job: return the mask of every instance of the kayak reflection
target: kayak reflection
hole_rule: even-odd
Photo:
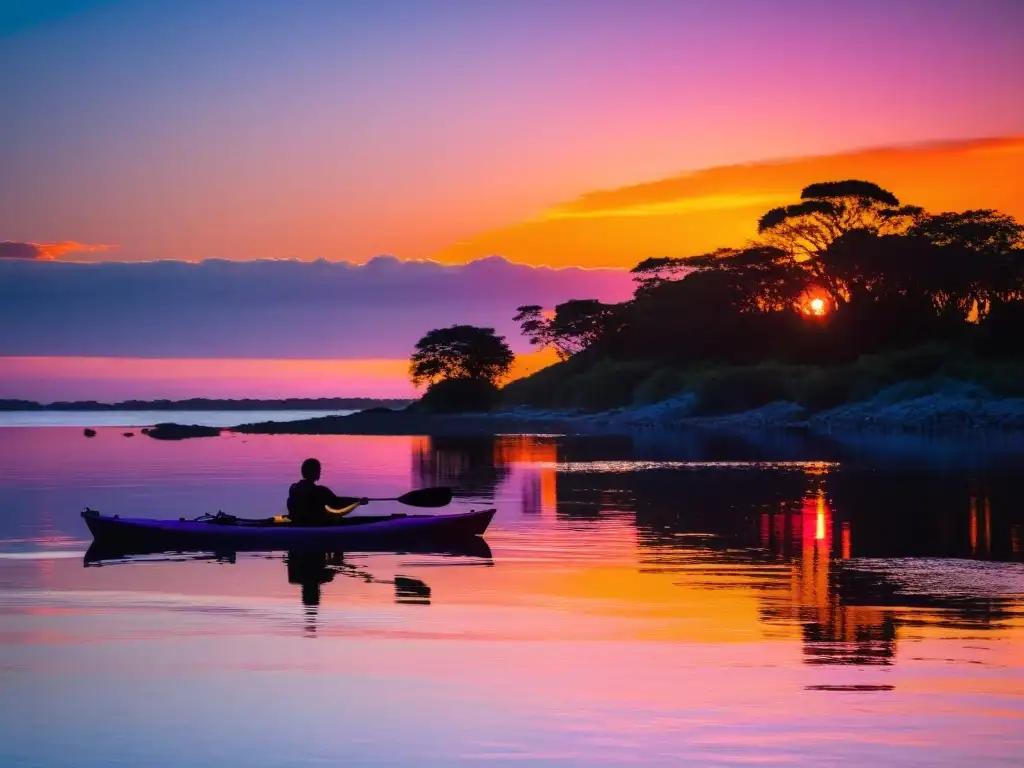
[[[360,579],[367,583],[388,584],[395,585],[395,603],[419,604],[430,605],[431,588],[424,582],[415,578],[398,575],[390,580],[376,578],[370,573],[344,560],[344,553],[313,552],[305,551],[289,551],[286,558],[289,583],[301,586],[302,603],[306,606],[319,606],[321,599],[321,586],[330,582],[339,574]]]
[[[491,550],[483,538],[473,537],[464,541],[434,545],[426,543],[401,549],[384,550],[379,548],[350,550],[346,552],[333,552],[307,549],[289,550],[283,554],[288,583],[299,586],[301,602],[304,608],[304,629],[307,636],[314,636],[322,595],[322,586],[333,581],[339,575],[357,579],[366,583],[394,585],[394,601],[398,604],[430,606],[432,593],[430,586],[421,580],[410,576],[397,574],[391,579],[378,578],[368,571],[345,559],[350,554],[426,555],[453,558],[470,558],[482,565],[493,565]],[[127,551],[122,547],[113,548],[94,542],[84,556],[83,567],[153,563],[209,561],[232,564],[237,563],[238,551],[192,551],[139,549]],[[242,550],[256,554],[273,556],[276,551],[258,550]]]
[[[315,553],[325,551],[311,547],[303,549],[293,547],[286,550],[263,546],[233,546],[229,549],[200,548],[190,549],[176,549],[142,546],[126,546],[118,542],[107,542],[93,540],[84,556],[83,565],[87,567],[111,564],[118,562],[136,562],[149,561],[162,556],[164,560],[191,559],[205,559],[226,562],[234,562],[238,553],[306,552]],[[343,551],[348,554],[364,553],[369,554],[428,555],[490,559],[493,555],[485,539],[479,535],[445,542],[424,541],[404,543],[400,546],[368,542],[347,546]]]

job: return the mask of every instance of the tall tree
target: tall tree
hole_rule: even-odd
[[[531,344],[542,348],[553,347],[554,341],[553,324],[550,317],[545,316],[543,307],[539,305],[524,305],[517,308],[517,314],[512,320],[520,325],[521,333],[528,338]]]
[[[794,308],[808,291],[809,283],[806,272],[792,262],[787,253],[777,248],[766,246],[755,246],[741,250],[723,249],[704,255],[687,260],[694,269],[720,271],[730,276],[736,298],[732,308],[742,312],[764,312],[779,311]]]
[[[924,237],[935,245],[946,246],[956,246],[988,254],[1002,254],[1014,249],[1024,248],[1024,227],[1011,216],[989,209],[975,209],[962,212],[946,212],[921,217],[909,230],[909,234]]]
[[[619,309],[618,305],[604,303],[594,299],[569,300],[556,306],[553,322],[553,333],[556,346],[562,356],[569,357],[597,343],[611,331]]]
[[[415,386],[451,379],[471,379],[495,384],[510,372],[514,359],[514,354],[502,336],[498,336],[493,328],[485,328],[468,325],[454,325],[449,327],[431,330],[418,341],[410,362],[410,376]]]
[[[562,360],[566,359],[598,342],[613,330],[621,309],[620,305],[603,303],[595,299],[569,300],[556,306],[552,317],[544,317],[543,308],[538,305],[520,306],[514,320],[520,324],[523,333],[533,345],[554,348]]]
[[[801,202],[775,208],[764,214],[758,222],[758,231],[765,243],[788,253],[794,258],[800,260],[815,256],[844,234],[861,229],[883,234],[903,232],[922,211],[919,207],[902,205],[894,194],[873,183],[859,180],[813,183],[801,191]]]
[[[681,279],[694,270],[690,262],[692,258],[668,257],[652,257],[642,261],[631,270],[637,285],[637,294],[642,293],[657,287],[666,281],[677,280]],[[720,249],[717,253],[732,252],[732,249]]]
[[[1019,285],[1022,272],[1011,254],[987,254],[950,241],[941,245],[919,234],[878,236],[866,231],[853,231],[838,239],[818,257],[822,271],[828,275],[841,304],[892,301],[896,296],[930,303],[936,317],[966,322],[971,317],[984,318],[993,302],[1015,297],[1014,287]]]

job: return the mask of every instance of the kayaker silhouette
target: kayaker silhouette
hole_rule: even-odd
[[[336,574],[357,578],[367,583],[392,584],[395,588],[395,600],[396,604],[431,605],[431,588],[419,579],[397,575],[391,580],[375,578],[372,574],[345,561],[344,552],[306,551],[288,551],[285,559],[289,584],[301,586],[301,601],[304,607],[304,628],[306,636],[313,637],[316,633],[322,585],[333,581]]]
[[[333,580],[336,572],[328,566],[334,558],[341,559],[341,555],[333,556],[325,552],[311,552],[289,551],[286,558],[286,563],[289,583],[301,586],[301,600],[304,607],[305,621],[305,629],[307,636],[315,636],[318,609],[321,599],[321,586]]]
[[[327,525],[338,521],[338,514],[330,510],[343,510],[368,501],[364,498],[346,497],[338,496],[325,486],[317,484],[321,474],[321,464],[316,458],[308,458],[301,465],[302,479],[290,486],[287,507],[290,520],[297,525]]]

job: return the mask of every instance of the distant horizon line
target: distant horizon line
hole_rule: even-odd
[[[232,407],[242,405],[258,404],[264,410],[286,410],[296,408],[334,410],[344,410],[354,406],[361,406],[357,410],[378,405],[404,405],[413,402],[417,398],[389,398],[351,396],[347,397],[223,398],[212,397],[131,399],[107,402],[92,399],[80,400],[57,400],[46,403],[25,398],[0,398],[0,412],[46,410],[58,410],[62,411],[81,410],[124,411],[137,410],[253,410],[257,409]]]

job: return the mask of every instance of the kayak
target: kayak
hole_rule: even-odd
[[[492,509],[445,515],[419,515],[397,514],[382,516],[345,516],[327,526],[302,526],[278,522],[273,519],[246,519],[220,513],[189,520],[182,518],[175,520],[106,516],[90,508],[81,513],[96,543],[111,551],[159,551],[209,549],[220,551],[247,551],[299,549],[329,551],[362,550],[368,546],[390,551],[404,546],[455,541],[483,535],[497,510]]]
[[[325,552],[331,550],[311,541],[302,545],[292,545],[288,548],[272,547],[259,543],[225,546],[197,546],[177,547],[154,543],[143,545],[117,541],[93,540],[83,558],[84,567],[128,563],[165,562],[155,556],[167,555],[175,560],[196,561],[212,560],[233,563],[239,554],[254,552],[264,553],[276,551],[303,552]],[[367,540],[345,543],[344,553],[379,553],[409,555],[426,555],[490,560],[493,556],[490,548],[483,536],[470,536],[444,541],[410,541]]]

